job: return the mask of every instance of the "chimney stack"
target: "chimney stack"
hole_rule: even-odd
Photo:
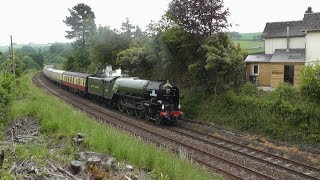
[[[313,7],[308,7],[308,9],[304,12],[307,13],[313,13],[312,8]]]

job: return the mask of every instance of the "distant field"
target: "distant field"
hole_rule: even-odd
[[[256,41],[240,40],[233,40],[237,43],[241,45],[239,46],[249,54],[259,53],[260,52],[264,52],[264,45],[263,41]]]
[[[237,39],[238,40],[254,40],[254,36],[255,37],[259,36],[260,38],[262,33],[260,32],[256,32],[254,33],[239,33],[241,34],[241,38]]]

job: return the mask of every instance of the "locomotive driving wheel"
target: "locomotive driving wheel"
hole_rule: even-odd
[[[127,99],[125,101],[126,106],[127,104],[126,110],[127,114],[131,116],[131,114],[132,116],[135,111],[134,107],[133,109],[133,104],[134,104],[133,100]]]
[[[155,116],[155,120],[156,124],[160,125],[164,123],[163,122],[161,115],[160,117],[160,114],[156,114]]]
[[[124,112],[126,108],[124,105],[124,103],[123,99],[120,98],[118,101],[118,108],[120,112]]]
[[[135,109],[135,113],[136,117],[140,119],[141,118],[144,116],[144,112],[142,106],[141,105],[137,107],[139,108],[137,109]]]

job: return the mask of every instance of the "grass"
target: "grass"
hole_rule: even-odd
[[[70,139],[80,132],[86,134],[85,149],[103,153],[112,154],[119,160],[125,160],[141,168],[153,169],[155,172],[171,179],[213,179],[214,177],[206,171],[191,164],[189,160],[180,158],[164,149],[158,148],[144,142],[140,139],[131,136],[125,132],[99,123],[89,118],[82,112],[78,111],[54,97],[48,95],[31,83],[32,73],[21,78],[21,86],[19,90],[22,95],[14,104],[11,114],[12,118],[23,116],[32,116],[40,121],[41,125],[40,132],[57,142],[62,139]],[[66,148],[63,153],[73,155],[75,150],[72,148]]]

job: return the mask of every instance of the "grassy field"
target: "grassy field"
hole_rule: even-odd
[[[263,41],[257,41],[241,40],[234,40],[236,44],[237,43],[240,44],[240,47],[249,54],[262,53],[264,52],[264,45]]]
[[[31,116],[39,120],[41,124],[40,132],[45,135],[58,142],[63,140],[69,142],[71,138],[80,132],[86,134],[85,148],[88,150],[110,154],[112,154],[119,160],[124,160],[138,167],[142,168],[153,169],[155,174],[160,179],[215,179],[209,173],[190,163],[190,159],[180,158],[172,154],[167,150],[158,148],[144,142],[140,139],[131,136],[125,132],[99,123],[89,118],[82,112],[78,111],[54,97],[48,95],[31,83],[32,73],[22,77],[17,99],[14,103],[13,109],[11,113],[12,118],[23,116]],[[64,153],[73,155],[75,150],[67,144]]]
[[[261,32],[258,32],[254,33],[240,33],[241,37],[239,38],[234,39],[234,42],[238,44],[240,44],[240,46],[247,54],[264,53],[264,45],[263,41],[259,39],[261,36]]]
[[[262,33],[260,32],[257,32],[253,33],[240,33],[241,36],[242,37],[237,40],[254,40],[254,37],[259,36],[261,36]]]

